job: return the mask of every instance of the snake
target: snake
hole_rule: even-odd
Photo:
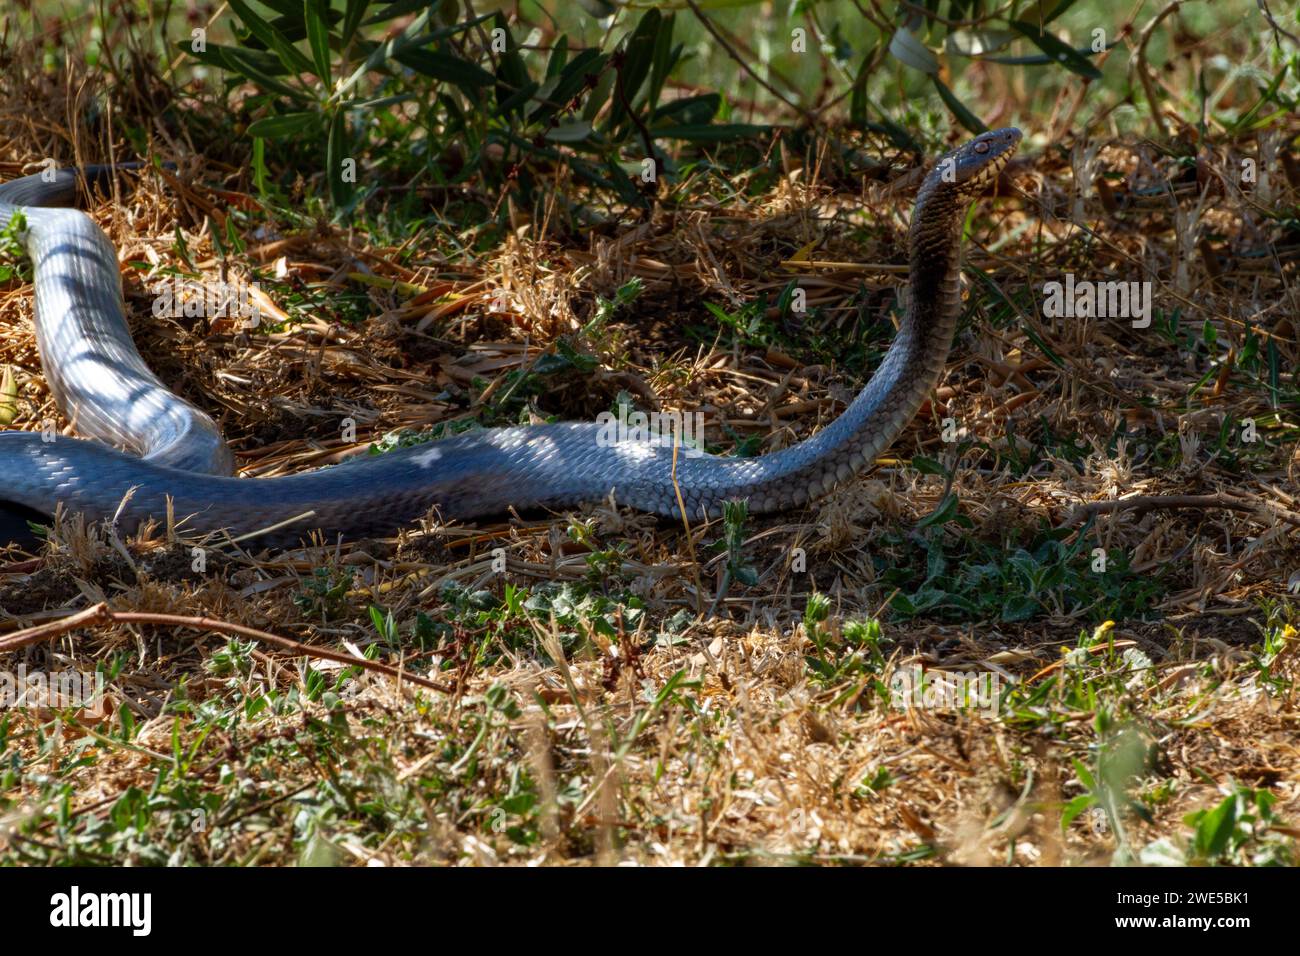
[[[684,452],[678,440],[645,440],[640,433],[610,441],[610,429],[594,422],[566,422],[480,429],[300,473],[268,477],[236,477],[231,452],[212,417],[171,391],[149,368],[133,342],[124,309],[120,270],[114,245],[93,219],[74,206],[86,185],[127,164],[48,171],[0,184],[0,230],[21,214],[13,229],[32,262],[37,345],[50,394],[78,437],[56,431],[0,430],[0,516],[50,523],[58,513],[111,522],[113,530],[133,533],[148,521],[195,534],[223,533],[270,547],[295,547],[308,540],[386,536],[425,517],[467,521],[519,511],[569,508],[606,501],[676,520],[717,518],[728,501],[744,500],[751,515],[805,507],[865,471],[908,425],[942,377],[961,311],[960,266],[965,214],[972,202],[990,187],[1020,145],[1021,132],[1010,127],[981,133],[937,159],[918,188],[908,228],[908,293],[893,340],[875,371],[845,410],[811,437],[757,457]]]

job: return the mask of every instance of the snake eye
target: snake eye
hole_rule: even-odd
[[[988,152],[989,146],[987,142],[980,141],[974,145],[974,150],[978,153],[983,154]]]

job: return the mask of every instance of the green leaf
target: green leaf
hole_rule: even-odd
[[[265,199],[267,194],[267,187],[265,157],[265,141],[260,137],[255,136],[253,140],[253,150],[252,163],[254,178],[254,184],[259,196]]]
[[[1198,855],[1210,860],[1218,858],[1227,848],[1233,834],[1236,822],[1237,800],[1231,795],[1214,808],[1196,815],[1194,845]]]
[[[393,58],[404,65],[424,75],[451,83],[468,92],[488,86],[495,82],[495,77],[477,64],[447,53],[418,49],[405,49],[396,53]]]
[[[266,75],[281,76],[289,73],[277,57],[265,51],[251,48],[241,48],[209,43],[203,51],[193,51],[189,40],[176,44],[177,50],[204,64],[225,72],[237,72],[226,55],[232,52],[244,56]]]
[[[1032,597],[1021,596],[1007,599],[1003,606],[1000,616],[1000,620],[1005,623],[1013,623],[1027,621],[1034,617],[1041,608],[1039,602]]]
[[[303,11],[301,5],[295,0],[259,0],[263,5],[279,13],[286,22],[290,21],[301,24],[301,19]]]
[[[919,530],[934,524],[941,525],[952,519],[957,512],[958,500],[956,495],[948,494],[936,509],[918,521],[915,527]]]
[[[327,147],[327,175],[332,201],[337,209],[346,209],[352,200],[355,184],[344,179],[343,161],[348,158],[346,111],[340,107],[332,114]]]
[[[1265,103],[1275,100],[1276,93],[1290,66],[1289,62],[1283,65],[1261,96],[1236,122],[1229,125],[1229,132],[1235,132],[1248,129],[1259,111]]]
[[[615,72],[610,69],[604,69],[599,78],[597,84],[588,97],[582,113],[584,119],[594,121],[604,106],[610,101],[615,80]]]
[[[1093,791],[1097,790],[1095,778],[1085,765],[1076,758],[1070,758],[1073,765],[1078,779],[1088,790]]]
[[[568,61],[568,35],[561,35],[554,44],[545,69],[545,76],[547,80],[558,77],[563,70]]]
[[[328,86],[332,74],[329,41],[329,26],[326,18],[329,10],[328,0],[304,0],[304,16],[308,41],[311,48],[317,76]]]
[[[531,80],[515,40],[509,29],[506,19],[499,12],[494,16],[493,28],[503,30],[505,39],[505,49],[499,56],[496,73],[496,95],[498,114],[504,115],[523,106],[538,88],[538,84]]]
[[[926,474],[940,476],[947,476],[949,470],[939,462],[928,457],[918,455],[911,459],[911,466],[921,474]]]
[[[332,99],[339,100],[368,73],[375,70],[398,53],[431,42],[432,36],[418,36],[430,17],[430,10],[426,10],[406,27],[401,33],[374,47],[365,60],[349,77],[336,87],[332,94]]]
[[[1032,24],[1016,20],[1008,24],[1027,38],[1048,55],[1071,71],[1090,79],[1100,79],[1103,75],[1088,59],[1056,36],[1041,30]]]
[[[1092,793],[1086,793],[1075,797],[1063,810],[1061,820],[1061,827],[1063,831],[1068,829],[1071,823],[1083,812],[1096,804],[1096,799]]]
[[[873,121],[866,124],[866,129],[885,135],[896,148],[916,154],[922,153],[923,149],[914,137],[902,126],[892,120],[877,108],[880,117],[878,121]]]
[[[622,94],[616,96],[612,105],[607,129],[614,129],[627,117],[627,111],[624,102],[635,106],[636,97],[649,71],[655,53],[655,40],[662,22],[662,16],[657,9],[652,8],[644,14],[634,30],[625,41],[623,61],[617,72],[617,81],[621,86]]]
[[[906,27],[900,27],[890,40],[889,51],[894,57],[905,65],[932,76],[938,76],[939,64],[937,57]]]
[[[410,101],[416,98],[414,93],[404,93],[367,100],[355,100],[343,105],[350,112],[362,112],[385,108],[394,105]]]
[[[226,69],[243,76],[254,82],[266,92],[276,92],[304,105],[312,101],[305,92],[276,79],[258,66],[254,58],[248,56],[246,51],[235,48],[225,47],[218,52],[226,63]]]
[[[242,0],[227,0],[230,6],[253,36],[273,51],[291,73],[314,72],[313,63],[267,21],[263,19]]]
[[[876,49],[874,43],[865,53],[854,79],[851,95],[849,111],[850,123],[856,127],[862,128],[866,126],[868,97],[867,92],[868,68],[873,62]]]
[[[670,12],[663,20],[656,34],[646,103],[648,109],[652,110],[656,107],[664,85],[681,52],[681,45],[674,49],[672,45],[672,38],[676,15]]]
[[[347,0],[341,33],[341,39],[344,46],[351,41],[366,11],[370,4],[370,0]],[[427,20],[427,11],[423,18]]]
[[[644,207],[648,205],[647,201],[627,174],[611,157],[605,166],[608,176],[603,183],[615,190],[623,202],[630,206],[636,205]],[[575,170],[581,171],[581,166],[574,165]]]
[[[528,80],[512,95],[503,100],[499,100],[497,106],[498,111],[502,116],[521,109],[536,95],[540,86],[534,81]],[[503,87],[498,83],[497,91],[499,96]]]
[[[546,133],[546,140],[553,142],[571,143],[579,142],[588,138],[593,130],[591,123],[585,120],[578,120],[567,123],[561,123]]]
[[[295,112],[280,115],[265,117],[250,124],[247,131],[249,135],[271,139],[279,139],[305,132],[312,129],[319,129],[322,119],[321,114],[314,112]]]
[[[931,78],[941,98],[964,128],[976,135],[987,131],[986,125],[966,107],[936,75]]]
[[[994,63],[1002,65],[1023,66],[1036,66],[1053,65],[1059,62],[1056,58],[1050,55],[1041,53],[1039,54],[1012,56],[990,56],[981,58],[986,62]],[[1075,50],[1081,56],[1087,57],[1093,53],[1090,47],[1082,47]],[[1106,48],[1109,49],[1116,44],[1112,41]]]
[[[544,85],[536,97],[541,101],[529,118],[530,122],[537,122],[549,117],[565,107],[584,85],[588,74],[599,74],[606,66],[609,54],[603,54],[594,49],[586,49],[577,54],[572,61],[566,64],[558,76],[548,81],[549,91]]]

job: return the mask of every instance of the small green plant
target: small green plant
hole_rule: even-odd
[[[815,647],[815,653],[805,654],[805,661],[813,680],[820,686],[839,689],[835,705],[853,701],[861,707],[873,699],[888,700],[891,692],[881,678],[887,668],[887,659],[883,647],[888,642],[878,619],[850,620],[834,627],[829,620],[830,601],[823,595],[816,593],[810,597],[805,613],[805,628]]]
[[[727,555],[725,573],[727,581],[737,581],[747,586],[755,585],[758,579],[756,571],[747,561],[743,553],[745,526],[748,516],[747,502],[740,500],[725,501],[723,507],[724,541]]]
[[[305,617],[317,618],[323,621],[332,621],[345,616],[349,610],[347,594],[353,585],[353,570],[349,567],[332,569],[319,567],[314,569],[311,577],[293,601]]]
[[[192,39],[179,45],[181,52],[227,76],[232,88],[248,82],[259,92],[248,104],[255,115],[246,132],[253,137],[254,182],[266,189],[265,143],[292,150],[296,139],[316,143],[336,212],[349,210],[379,184],[357,168],[365,158],[399,146],[437,182],[481,172],[501,185],[509,181],[528,202],[541,187],[539,173],[563,162],[580,181],[609,190],[629,205],[648,205],[639,183],[651,192],[673,171],[659,140],[721,142],[767,131],[767,126],[713,123],[723,104],[719,93],[707,93],[660,102],[667,80],[685,54],[685,44],[672,42],[676,15],[649,8],[611,50],[592,47],[572,52],[563,34],[543,62],[522,48],[512,23],[500,12],[462,18],[458,3],[403,0],[376,9],[372,0],[350,0],[341,13],[326,0],[269,0],[277,16],[268,20],[243,0],[229,0],[242,26],[232,46]],[[443,162],[453,143],[460,159],[456,169]],[[412,128],[421,132],[419,152],[408,147]]]
[[[644,282],[637,276],[617,288],[613,300],[597,297],[595,310],[592,317],[582,329],[583,338],[601,334],[608,323],[622,310],[632,305],[640,296],[644,290]]]
[[[1026,546],[1007,549],[996,543],[946,531],[943,526],[964,527],[953,495],[932,514],[926,536],[890,535],[885,540],[912,560],[896,560],[883,552],[875,558],[881,584],[897,590],[889,606],[902,620],[929,615],[950,620],[996,620],[1006,623],[1024,622],[1044,614],[1065,614],[1085,610],[1093,620],[1130,620],[1148,617],[1162,586],[1159,574],[1132,574],[1127,554],[1115,549],[1100,559],[1089,546],[1092,539],[1081,531],[1071,543],[1065,540],[1066,532],[1044,526]]]
[[[391,610],[386,610],[371,604],[368,613],[373,626],[380,640],[390,648],[400,648],[401,644],[397,623]]]
[[[1284,693],[1294,686],[1294,678],[1286,673],[1288,668],[1283,662],[1289,656],[1294,660],[1297,645],[1300,641],[1300,634],[1292,624],[1283,619],[1287,611],[1283,606],[1277,605],[1266,609],[1268,617],[1264,630],[1264,639],[1252,659],[1262,684],[1275,693]]]
[[[807,599],[803,616],[803,624],[806,635],[820,653],[823,650],[827,635],[823,626],[829,617],[830,607],[830,599],[820,592],[814,591]]]
[[[256,642],[231,639],[225,646],[209,655],[205,661],[205,668],[211,673],[217,676],[230,676],[238,674],[248,674],[253,668],[252,654],[256,647]]]
[[[27,227],[26,216],[20,211],[15,211],[0,231],[0,283],[6,283],[14,280],[26,282],[31,280],[30,268],[27,264],[26,251],[21,237]]]
[[[1099,739],[1093,748],[1094,760],[1091,769],[1075,757],[1072,761],[1078,781],[1085,788],[1085,792],[1071,800],[1062,813],[1061,824],[1063,831],[1083,812],[1090,809],[1100,809],[1115,837],[1117,861],[1127,861],[1132,855],[1126,822],[1127,815],[1132,814],[1150,822],[1152,817],[1145,805],[1129,795],[1136,777],[1148,765],[1149,745],[1145,737],[1133,727],[1116,728],[1104,707],[1098,714],[1095,724]]]
[[[1147,845],[1140,854],[1141,862],[1151,865],[1228,865],[1291,866],[1294,860],[1292,847],[1270,831],[1285,825],[1272,809],[1278,798],[1266,789],[1249,788],[1234,781],[1227,796],[1213,807],[1192,812],[1184,817],[1184,822],[1192,831],[1190,836],[1181,841],[1162,839]]]
[[[767,296],[761,296],[731,312],[711,302],[704,302],[705,307],[732,336],[738,344],[748,347],[765,347],[775,344],[778,338],[776,328],[766,316],[768,305]]]
[[[870,772],[860,780],[854,792],[854,796],[861,797],[874,796],[895,783],[896,779],[886,767],[881,766]]]

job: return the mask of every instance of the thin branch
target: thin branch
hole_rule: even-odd
[[[224,633],[270,645],[295,655],[331,661],[384,674],[399,682],[409,682],[431,689],[449,693],[454,689],[450,685],[411,674],[389,665],[306,644],[241,625],[209,618],[157,613],[113,611],[103,602],[87,609],[52,622],[21,630],[0,638],[0,654],[40,643],[79,628],[121,623],[150,624]]]
[[[1282,45],[1279,34],[1288,38],[1293,43],[1300,47],[1300,38],[1284,29],[1279,25],[1273,16],[1267,5],[1266,0],[1257,0],[1257,4],[1264,17],[1272,29],[1274,36],[1275,45],[1280,49]]]
[[[1155,510],[1193,509],[1200,510],[1211,510],[1220,509],[1252,514],[1260,517],[1269,516],[1277,518],[1293,527],[1300,528],[1300,516],[1253,495],[1241,499],[1221,493],[1202,495],[1137,495],[1125,498],[1093,502],[1076,506],[1062,523],[1062,527],[1070,526],[1096,515],[1130,510],[1140,513]]]
[[[1130,69],[1136,69],[1146,97],[1153,121],[1162,139],[1168,137],[1168,128],[1161,113],[1161,107],[1148,68],[1146,57],[1147,46],[1157,26],[1168,16],[1179,11],[1183,3],[1192,0],[1172,0],[1140,31],[1136,57],[1130,63]]]

